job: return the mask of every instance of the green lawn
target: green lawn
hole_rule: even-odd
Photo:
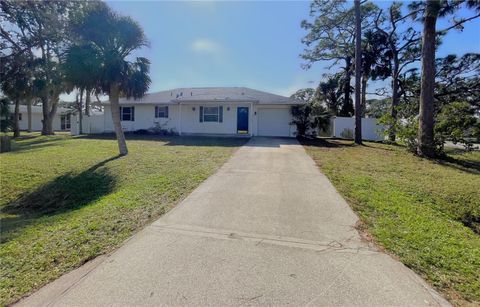
[[[12,152],[0,154],[0,207],[1,211],[0,280],[0,305],[10,303],[98,255],[111,251],[143,226],[167,211],[219,168],[239,146],[245,143],[245,139],[131,136],[127,138],[130,152],[128,156],[119,158],[116,141],[111,137],[72,137],[65,134],[51,137],[43,137],[36,134],[28,134],[14,143]]]
[[[353,146],[351,141],[329,140],[302,140],[304,147],[317,164],[359,215],[363,223],[362,227],[384,248],[399,257],[401,261],[418,273],[442,292],[456,305],[480,304],[480,152],[465,153],[460,151],[450,153],[447,161],[431,161],[419,158],[407,153],[404,147],[371,143],[367,143],[363,146]]]

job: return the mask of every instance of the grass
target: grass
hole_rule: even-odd
[[[355,146],[349,141],[315,139],[302,141],[305,148],[322,170],[361,218],[363,227],[377,242],[445,294],[450,301],[457,305],[480,304],[480,152],[449,151],[449,159],[441,161],[431,161],[419,158],[407,153],[403,147],[373,143],[367,143],[363,146]]]
[[[13,152],[0,154],[0,184],[1,188],[0,203],[1,214],[0,277],[0,305],[11,303],[56,278],[101,254],[109,252],[138,230],[170,209],[221,166],[226,161],[236,148],[244,143],[244,139],[129,136],[128,143],[130,154],[125,157],[118,157],[116,141],[112,137],[106,136],[100,138],[72,137],[65,134],[51,137],[44,137],[37,134],[28,134],[13,144]]]

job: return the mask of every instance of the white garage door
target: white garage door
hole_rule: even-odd
[[[290,122],[292,121],[289,108],[262,108],[258,110],[258,136],[290,136]]]

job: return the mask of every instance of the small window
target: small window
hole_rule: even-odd
[[[71,129],[71,125],[70,114],[65,114],[67,115],[61,115],[61,130],[69,130]]]
[[[222,106],[218,106],[212,107],[201,106],[200,109],[200,122],[222,122],[223,120],[223,108]]]
[[[134,107],[120,107],[120,115],[121,121],[134,121]]]
[[[19,113],[19,121],[22,121],[22,113]]]
[[[155,109],[155,118],[168,118],[168,106],[156,106]]]

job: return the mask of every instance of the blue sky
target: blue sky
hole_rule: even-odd
[[[309,1],[289,1],[274,2],[270,1],[226,2],[166,2],[144,1],[114,1],[108,3],[115,11],[132,17],[140,23],[150,41],[150,48],[145,48],[136,54],[150,58],[152,83],[151,92],[179,87],[224,86],[245,86],[280,94],[289,95],[299,88],[316,86],[326,71],[324,63],[315,64],[309,71],[301,68],[302,61],[299,55],[304,47],[300,41],[306,32],[299,26],[302,20],[309,17]],[[463,33],[451,30],[436,54],[440,56],[450,53],[480,52],[480,19],[469,23]],[[383,7],[387,7],[390,2],[375,2]],[[443,20],[437,28],[442,28]]]

